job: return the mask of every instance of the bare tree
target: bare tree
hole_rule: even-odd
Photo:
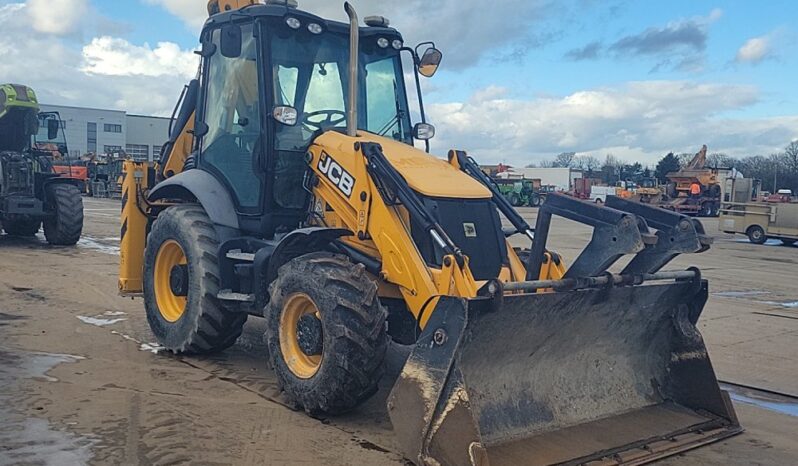
[[[685,166],[695,157],[695,154],[686,153],[682,153],[677,155],[678,159],[680,163],[680,166],[684,167]]]
[[[589,172],[594,172],[592,171],[597,170],[601,167],[601,163],[596,157],[588,155],[576,157],[573,162],[573,167]]]
[[[798,140],[794,140],[785,148],[784,157],[784,163],[786,166],[787,171],[794,175],[798,175]]]
[[[556,156],[553,163],[555,167],[570,168],[574,166],[574,162],[576,154],[573,152],[565,152]]]

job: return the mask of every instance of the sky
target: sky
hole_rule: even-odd
[[[443,156],[451,148],[466,150],[480,162],[525,165],[551,158],[562,151],[604,158],[607,154],[651,166],[668,151],[693,153],[707,143],[710,153],[721,152],[736,156],[770,155],[798,138],[798,5],[793,1],[752,1],[491,0],[352,0],[362,17],[375,13],[388,17],[410,45],[431,39],[445,54],[439,74],[423,82],[428,118],[438,129],[432,150]],[[0,82],[13,82],[33,86],[43,103],[118,109],[138,114],[169,115],[184,84],[196,74],[198,34],[206,17],[206,0],[0,0]],[[342,3],[335,0],[299,0],[302,9],[333,19],[344,19]]]

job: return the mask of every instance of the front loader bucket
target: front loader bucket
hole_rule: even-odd
[[[417,464],[452,465],[642,464],[742,432],[728,397],[720,390],[702,338],[695,326],[707,298],[707,283],[698,279],[665,284],[616,287],[576,291],[506,295],[496,299],[441,298],[390,395],[388,403],[389,414],[404,455]]]

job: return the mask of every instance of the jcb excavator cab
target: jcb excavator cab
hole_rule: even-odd
[[[468,154],[453,149],[444,161],[412,146],[414,141],[430,137],[431,129],[425,122],[412,126],[400,54],[410,52],[416,75],[434,75],[442,55],[433,46],[423,55],[404,47],[401,35],[382,18],[367,18],[363,28],[350,4],[345,5],[350,25],[328,21],[293,7],[291,0],[260,5],[246,0],[212,0],[202,38],[200,77],[187,88],[158,166],[129,162],[125,165],[119,287],[123,294],[143,293],[148,322],[159,343],[175,353],[206,353],[226,349],[236,341],[249,314],[266,318],[268,357],[288,401],[310,413],[335,414],[352,410],[377,390],[389,339],[413,347],[386,406],[403,455],[419,465],[641,464],[740,432],[730,401],[720,390],[696,323],[709,293],[698,269],[660,272],[677,254],[705,252],[710,243],[699,221],[614,197],[601,207],[552,192],[540,208],[534,229],[523,219]],[[546,246],[553,215],[592,226],[592,239],[570,265]],[[518,233],[527,237],[532,247],[515,250],[505,238]],[[610,269],[626,255],[633,256],[620,271]],[[502,217],[512,226],[503,230]]]
[[[276,233],[294,230],[307,215],[308,192],[303,185],[307,164],[305,157],[311,144],[318,135],[328,130],[345,130],[347,123],[349,48],[349,25],[326,20],[294,8],[271,4],[250,6],[244,9],[218,13],[209,21],[202,33],[202,67],[196,109],[191,105],[184,106],[183,113],[197,112],[194,133],[198,141],[190,163],[208,173],[230,196],[238,220],[243,230],[270,238]],[[401,34],[385,25],[363,27],[360,35],[358,128],[409,144],[413,144],[413,132],[400,52],[404,46]]]

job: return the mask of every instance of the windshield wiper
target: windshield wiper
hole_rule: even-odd
[[[398,124],[399,128],[399,133],[402,134],[402,126],[401,128],[402,119],[405,115],[405,113],[401,107],[401,102],[399,96],[397,83],[395,78],[393,82],[394,92],[394,96],[396,113],[381,129],[378,134],[381,136],[385,136],[394,126]]]

